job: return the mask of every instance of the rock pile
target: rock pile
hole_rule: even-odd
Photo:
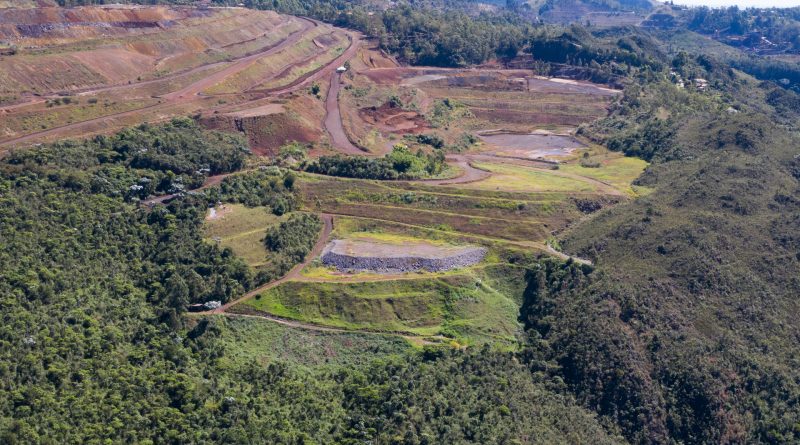
[[[424,270],[431,272],[439,272],[472,265],[479,263],[484,259],[487,249],[480,247],[466,247],[456,252],[438,257],[422,257],[409,255],[387,256],[361,256],[339,253],[335,252],[335,240],[325,250],[321,258],[323,265],[331,266],[341,271],[368,271],[380,273],[403,273]]]

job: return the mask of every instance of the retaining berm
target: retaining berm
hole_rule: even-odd
[[[439,272],[473,265],[482,261],[487,253],[486,248],[473,246],[459,247],[440,247],[428,245],[419,245],[409,244],[396,246],[397,253],[386,253],[387,245],[376,245],[374,249],[370,249],[367,243],[360,243],[349,240],[333,240],[323,251],[321,258],[323,264],[345,272],[354,271],[367,271],[379,273],[403,273],[423,270],[431,272]],[[353,251],[364,251],[358,253]]]

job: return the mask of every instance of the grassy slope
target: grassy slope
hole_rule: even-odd
[[[311,331],[291,328],[267,321],[248,318],[230,318],[224,324],[224,330],[220,336],[221,342],[229,352],[224,357],[225,366],[241,366],[249,362],[256,361],[262,364],[283,362],[306,368],[315,368],[329,366],[340,367],[355,367],[367,365],[374,360],[391,355],[409,353],[410,345],[400,337],[357,334],[337,334]]]
[[[263,241],[267,229],[272,225],[278,222],[280,218],[272,214],[268,208],[264,207],[249,208],[239,204],[226,204],[224,210],[218,208],[219,216],[212,220],[205,220],[204,234],[207,242],[214,242],[215,238],[219,238],[219,245],[224,248],[231,248],[235,254],[243,259],[246,263],[252,267],[263,265],[267,258],[267,251]]]
[[[256,310],[279,316],[312,323],[351,329],[408,332],[421,335],[455,335],[460,341],[481,343],[493,338],[502,343],[512,341],[517,331],[516,316],[518,306],[516,297],[519,293],[523,270],[500,265],[486,268],[502,268],[502,273],[496,270],[487,272],[480,268],[462,271],[458,274],[443,274],[428,278],[348,283],[314,282],[290,282],[269,290],[244,304]],[[499,275],[518,277],[508,284],[498,279]]]

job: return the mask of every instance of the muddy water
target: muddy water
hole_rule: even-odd
[[[562,156],[567,155],[576,149],[584,147],[580,142],[569,136],[557,135],[535,134],[520,134],[502,133],[504,134],[478,135],[485,142],[496,148],[499,154],[510,156],[530,158],[531,159],[554,156]]]

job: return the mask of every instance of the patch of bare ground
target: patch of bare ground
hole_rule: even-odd
[[[488,144],[491,153],[497,156],[504,156],[525,159],[547,159],[568,156],[577,149],[585,147],[580,141],[567,134],[553,134],[546,132],[523,133],[499,131],[478,133],[478,137]]]
[[[397,134],[408,134],[421,133],[431,129],[424,116],[415,111],[395,107],[390,103],[385,103],[380,106],[363,108],[358,110],[358,115],[363,121],[372,126],[376,127],[382,131]]]

